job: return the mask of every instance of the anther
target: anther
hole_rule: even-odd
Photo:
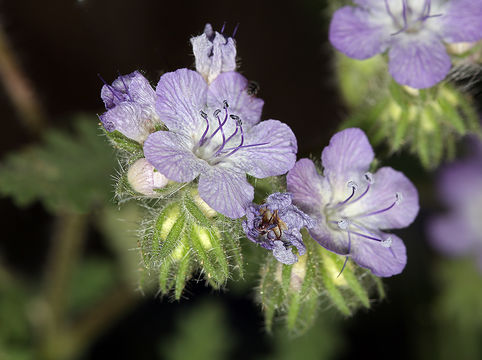
[[[232,114],[231,113],[230,118],[236,121],[239,120],[239,116]]]
[[[397,192],[395,195],[396,198],[395,203],[397,205],[398,205],[402,202],[403,198],[402,193]]]
[[[358,188],[358,184],[353,181],[348,181],[347,186],[349,188],[353,188],[353,189],[355,192]]]
[[[342,230],[346,230],[348,228],[349,224],[348,220],[346,219],[342,219],[338,221],[337,222],[337,226]]]
[[[391,238],[390,236],[385,239],[381,241],[381,245],[387,248],[390,248],[392,244],[393,240],[392,242],[392,236]]]
[[[225,99],[223,102],[223,107],[224,109],[228,109],[229,107],[229,105],[227,101]]]
[[[205,119],[207,119],[208,115],[202,110],[200,110],[200,114],[202,118],[203,117]]]
[[[213,113],[214,118],[215,117],[219,117],[218,116],[221,112],[221,110],[220,109],[216,109]]]
[[[372,173],[368,172],[364,174],[364,178],[369,184],[373,184],[374,182],[374,177]]]

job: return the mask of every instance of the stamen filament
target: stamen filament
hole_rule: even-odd
[[[118,74],[124,86],[126,93],[129,97],[131,101],[133,101],[132,97],[125,82],[123,77],[120,73],[119,71]]]
[[[348,231],[348,250],[347,254],[348,254],[346,257],[344,263],[340,272],[337,277],[337,278],[341,275],[345,268],[348,261],[349,257],[348,255],[350,254],[351,250],[351,240],[350,231]]]
[[[200,113],[201,117],[202,117],[205,119],[206,123],[206,128],[199,142],[199,146],[201,146],[203,145],[205,141],[205,137],[207,133],[209,130],[209,122],[207,114],[203,111],[201,109]]]

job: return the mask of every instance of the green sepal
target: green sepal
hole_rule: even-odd
[[[101,127],[102,131],[107,137],[110,141],[113,146],[118,149],[123,150],[129,153],[138,155],[139,154],[143,154],[143,150],[142,145],[135,141],[126,137],[126,136],[116,130],[109,132],[103,127]]]

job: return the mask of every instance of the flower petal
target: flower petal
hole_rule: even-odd
[[[370,269],[374,275],[382,277],[389,277],[401,273],[405,267],[407,261],[406,250],[404,243],[400,238],[393,234],[383,234],[383,238],[391,237],[392,241],[391,247],[387,248],[379,242],[366,239],[356,236],[352,236],[351,257],[358,265]]]
[[[190,136],[205,127],[205,120],[201,117],[199,112],[204,109],[206,103],[207,93],[207,84],[197,72],[186,69],[179,69],[179,70],[162,75],[157,86],[156,91],[157,96],[156,107],[157,112],[160,118],[170,130]]]
[[[322,164],[324,168],[324,175],[327,177],[332,189],[332,198],[335,202],[344,200],[347,189],[347,183],[350,181],[357,181],[360,175],[366,172],[374,158],[374,152],[364,132],[357,128],[349,128],[339,132],[332,137],[328,146],[323,149],[322,156]]]
[[[282,241],[275,241],[274,243],[273,254],[276,259],[280,262],[287,265],[291,265],[297,262],[298,261],[297,256],[293,253],[291,248],[285,248],[285,247]]]
[[[465,207],[480,191],[482,180],[482,167],[480,162],[480,158],[475,157],[474,159],[454,162],[441,170],[438,183],[438,192],[445,204],[453,206],[460,206]]]
[[[209,168],[209,171],[201,173],[199,180],[199,195],[207,204],[215,210],[231,218],[238,218],[245,215],[247,206],[254,199],[254,189],[247,181],[244,173],[237,172],[232,169],[220,165]]]
[[[402,228],[411,224],[417,215],[419,210],[418,191],[408,178],[401,172],[397,171],[390,167],[382,167],[373,175],[374,182],[365,196],[359,201],[347,206],[344,215],[351,218],[369,228],[376,229],[385,229]],[[380,213],[368,216],[366,215],[381,211]],[[381,210],[391,208],[385,212]],[[394,205],[398,198],[398,203]]]
[[[477,235],[473,232],[468,224],[467,218],[458,213],[457,213],[446,216],[441,216],[431,219],[428,224],[428,231],[429,239],[433,246],[444,254],[451,256],[466,255],[476,248],[477,240]]]
[[[332,19],[329,30],[329,39],[331,43],[335,48],[351,58],[360,59],[366,59],[385,51],[390,37],[390,32],[389,23],[385,20],[390,20],[388,14],[381,12],[372,13],[364,9],[350,6],[345,6],[335,12]]]
[[[144,154],[146,158],[158,171],[169,179],[178,182],[189,182],[195,179],[200,173],[205,171],[208,166],[206,162],[196,157],[192,152],[191,148],[192,144],[190,139],[183,135],[167,131],[159,131],[150,135],[144,143]]]
[[[414,35],[402,33],[394,37],[391,48],[389,52],[389,71],[392,76],[399,84],[406,85],[418,89],[431,87],[444,79],[451,67],[451,60],[444,46],[439,38],[432,34],[426,32]]]
[[[466,0],[451,0],[448,4],[446,9],[441,17],[442,34],[444,41],[451,43],[456,42],[474,42],[482,39],[482,1]]]
[[[309,213],[315,212],[316,213],[321,211],[323,204],[326,204],[330,198],[331,192],[329,185],[324,177],[317,173],[314,163],[309,159],[305,158],[296,162],[293,168],[287,173],[287,190],[293,195],[293,203],[298,206],[303,210]]]
[[[248,86],[248,80],[243,76],[236,72],[226,72],[218,76],[209,87],[207,98],[208,106],[212,108],[222,108],[224,99],[229,103],[229,113],[239,116],[243,124],[249,127],[253,126],[260,121],[264,101],[248,94],[246,90]]]
[[[116,130],[118,131],[127,137],[141,143],[145,140],[154,128],[155,124],[153,120],[148,115],[142,106],[133,102],[123,102],[112,108],[99,117],[105,129],[110,132]]]
[[[320,213],[318,214],[309,214],[315,222],[315,226],[308,229],[310,236],[322,246],[326,249],[340,255],[347,255],[348,251],[348,246],[349,242],[347,233],[343,231],[331,230],[327,227],[326,221],[323,215]]]
[[[262,178],[284,174],[294,166],[296,160],[297,144],[296,138],[291,129],[286,125],[277,120],[266,120],[252,127],[245,135],[244,145],[264,144],[262,145],[242,148],[228,158],[235,165],[250,175],[258,178]]]

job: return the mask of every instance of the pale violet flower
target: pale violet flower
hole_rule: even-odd
[[[127,174],[127,178],[129,183],[134,190],[139,193],[148,196],[156,196],[158,193],[154,190],[160,189],[166,186],[169,180],[163,175],[158,172],[144,157],[135,161],[129,168]]]
[[[417,190],[403,174],[389,167],[382,167],[374,174],[367,171],[374,158],[374,153],[364,132],[356,128],[350,128],[342,131],[334,135],[322,153],[323,175],[319,174],[313,162],[307,158],[299,160],[287,176],[287,189],[293,196],[293,203],[315,220],[317,224],[308,231],[315,241],[327,249],[338,254],[345,255],[361,266],[369,269],[377,276],[387,277],[400,273],[406,265],[406,249],[401,239],[393,234],[386,233],[384,230],[407,227],[415,218],[419,209]]]
[[[204,31],[204,33],[198,36],[191,38],[191,42],[195,59],[196,70],[201,74],[208,83],[211,83],[220,74],[224,72],[234,71],[236,68],[236,46],[233,37],[225,37],[222,33],[215,32],[210,24],[206,24]]]
[[[147,160],[162,174],[171,180],[178,182],[190,182],[199,177],[198,186],[199,195],[211,208],[231,218],[238,218],[244,215],[246,206],[253,200],[254,190],[246,178],[246,174],[259,178],[280,175],[291,169],[296,160],[297,144],[295,136],[288,126],[276,120],[259,121],[264,101],[247,94],[248,81],[237,72],[223,72],[209,86],[198,72],[184,69],[162,75],[156,89],[157,97],[156,108],[159,116],[170,131],[159,131],[150,135],[144,144],[144,153]]]
[[[330,25],[329,38],[334,47],[346,55],[356,59],[366,59],[388,50],[390,73],[398,83],[415,88],[429,88],[444,79],[451,67],[451,60],[445,49],[444,43],[473,42],[482,39],[482,0],[354,0],[355,6],[345,6],[335,12]]]
[[[110,85],[105,83],[101,90],[101,98],[103,99],[107,112],[101,115],[100,119],[105,129],[109,132],[116,130],[131,139],[141,143],[145,140],[150,133],[154,131],[155,127],[161,123],[155,109],[156,94],[146,78],[140,72],[136,71],[130,74],[120,76]]]
[[[309,228],[314,226],[314,221],[307,215],[292,204],[292,195],[288,193],[275,193],[270,195],[262,205],[252,204],[247,208],[246,213],[247,218],[243,223],[243,228],[248,239],[257,244],[267,249],[272,251],[275,258],[282,263],[289,265],[296,263],[298,259],[297,255],[293,253],[292,247],[296,248],[300,256],[306,254],[306,248],[303,242],[300,229],[304,227]]]
[[[482,143],[478,140],[474,140],[474,150],[470,157],[452,163],[441,170],[438,179],[438,193],[449,211],[445,214],[434,217],[428,222],[428,235],[433,246],[443,253],[449,256],[472,256],[476,258],[478,267],[482,272],[482,153]]]

